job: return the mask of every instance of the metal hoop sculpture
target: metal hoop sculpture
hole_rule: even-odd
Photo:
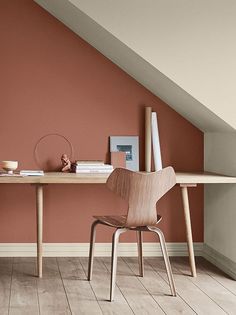
[[[38,148],[40,143],[48,137],[55,136],[59,137],[65,140],[69,147],[69,151],[70,151],[68,155],[71,160],[73,158],[73,154],[74,152],[73,147],[70,141],[64,136],[60,134],[56,133],[52,133],[43,136],[38,140],[34,148],[34,158],[35,162],[40,169],[43,169],[42,165],[40,161],[40,159],[38,155]]]

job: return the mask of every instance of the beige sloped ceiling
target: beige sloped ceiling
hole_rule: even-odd
[[[177,0],[85,0],[34,0],[41,6],[66,25],[143,85],[204,132],[228,132],[236,129],[236,115],[233,114],[236,107],[236,18],[236,1],[232,0]]]

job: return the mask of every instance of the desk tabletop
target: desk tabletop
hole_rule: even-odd
[[[7,176],[0,176],[0,184],[63,184],[105,184],[109,174],[77,174],[69,173],[51,172],[46,174],[43,176],[27,176],[23,177]],[[228,183],[236,183],[236,177],[232,177],[223,175],[206,172],[176,172],[176,180],[177,184],[205,184]]]
[[[236,183],[236,177],[232,177],[230,176],[213,173],[207,172],[176,172],[176,180],[178,184],[220,184],[220,183],[224,184]]]
[[[5,183],[32,184],[84,184],[96,184],[100,183],[102,184],[106,183],[107,177],[108,179],[109,174],[78,174],[72,173],[52,172],[47,172],[42,176],[27,176],[21,177],[23,176],[0,176],[0,185],[1,183]]]

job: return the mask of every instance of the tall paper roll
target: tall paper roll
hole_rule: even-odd
[[[153,147],[154,163],[155,171],[158,171],[162,169],[162,162],[160,146],[159,134],[158,127],[157,115],[156,112],[152,112],[152,143]]]
[[[152,108],[150,107],[145,107],[145,171],[147,172],[151,172],[151,126]]]

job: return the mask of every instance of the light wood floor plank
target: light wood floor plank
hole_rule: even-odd
[[[159,274],[158,275],[148,263],[143,267],[145,268],[144,277],[139,277],[137,278],[156,301],[159,304],[166,314],[172,315],[179,314],[196,314],[181,298],[180,296],[174,297],[170,296],[170,287],[163,279]],[[139,267],[137,258],[127,258],[122,258],[127,264],[135,275],[138,275],[139,271]]]
[[[11,293],[9,311],[9,315],[21,315],[25,314],[28,315],[35,314],[35,315],[39,314],[39,310],[37,290],[37,279],[35,276],[35,267],[36,267],[34,262],[26,262],[22,260],[22,262],[13,263],[13,269],[11,289]]]
[[[3,315],[7,315],[8,313],[10,298],[10,294],[12,275],[12,269],[13,259],[11,258],[0,258],[0,314]]]
[[[159,305],[142,285],[136,277],[135,277],[130,269],[124,261],[120,258],[118,259],[117,278],[117,284],[120,289],[127,300],[130,306],[135,314],[165,314]],[[110,273],[110,258],[104,258],[103,261]]]
[[[190,280],[214,301],[227,313],[232,315],[236,313],[236,298],[234,294],[233,294],[225,288],[218,282],[205,272],[205,271],[198,263],[197,265],[198,277],[196,278],[189,277]],[[188,262],[186,258],[173,258],[173,262],[176,268],[184,274],[185,274],[188,267]]]
[[[40,314],[47,315],[53,315],[51,314],[60,315],[67,315],[71,314],[71,312],[65,291],[63,284],[58,267],[56,258],[44,258],[43,278],[38,280],[38,294],[39,302]]]
[[[210,314],[219,315],[227,314],[200,289],[194,285],[188,276],[184,275],[171,263],[176,285],[177,292],[182,298],[197,314],[202,315]],[[163,259],[158,257],[156,258],[151,258],[145,259],[153,268],[157,272],[161,275],[167,283],[167,277]]]
[[[138,258],[125,258],[118,258],[117,283],[114,302],[107,301],[109,297],[110,281],[110,258],[96,258],[94,264],[94,273],[92,282],[87,281],[87,270],[88,258],[44,258],[43,279],[36,278],[36,258],[0,258],[0,315],[39,315],[96,314],[117,314],[121,315],[132,314],[165,314],[169,315],[182,314],[216,315],[221,314],[236,314],[236,281],[231,279],[217,268],[202,258],[196,258],[198,278],[189,277],[189,264],[187,258],[171,258],[178,297],[174,299],[170,294],[163,258],[145,258],[145,274],[144,278],[137,277],[138,269]]]
[[[132,310],[124,297],[118,287],[116,287],[116,296],[114,302],[108,302],[110,286],[110,274],[100,258],[95,258],[93,272],[93,278],[90,282],[99,304],[102,310],[103,314],[109,315],[107,314],[128,315],[133,314]],[[87,275],[88,258],[80,258],[80,261]]]
[[[70,306],[71,310],[74,315],[85,314],[91,315],[96,314],[101,315],[102,313],[101,309],[96,298],[92,289],[78,258],[58,258],[58,262],[59,268],[64,285]]]
[[[0,257],[0,264],[3,265],[3,264],[8,265],[12,265],[13,261],[14,258],[12,257]]]
[[[27,261],[26,258],[25,259],[19,260],[18,259],[16,263],[14,259],[13,266],[13,273],[14,277],[28,278],[32,279],[33,278],[37,279],[36,274],[36,261],[31,260]]]
[[[61,277],[56,257],[49,257],[51,258],[46,257],[44,258],[43,273],[43,279],[60,279]]]
[[[198,257],[197,260],[198,266],[201,266],[205,271],[206,272],[218,282],[235,295],[236,295],[236,280],[232,279],[229,275],[226,274],[215,266],[203,258],[202,257]]]

